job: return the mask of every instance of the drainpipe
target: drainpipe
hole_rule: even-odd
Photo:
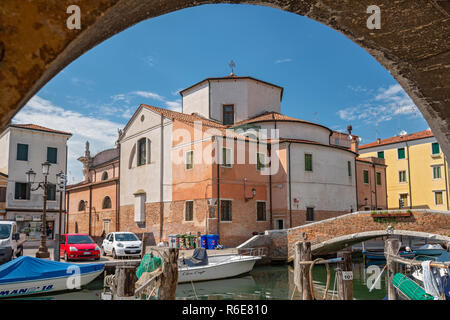
[[[91,226],[92,222],[91,224],[92,210],[92,186],[93,185],[89,186],[89,227],[88,231],[89,231],[88,233],[91,237]]]
[[[160,243],[162,240],[163,236],[164,220],[163,222],[164,216],[164,205],[163,190],[164,168],[164,127],[163,129],[164,123],[164,117],[161,113],[161,124],[160,153]]]
[[[448,190],[448,185],[447,168],[447,163],[445,155],[444,156],[444,167],[445,183],[446,198],[447,206],[447,210],[450,210],[449,207]]]
[[[220,166],[219,161],[220,163],[219,154],[219,143],[217,138],[216,140],[216,147],[217,145],[216,151],[217,149],[216,156],[217,162],[216,166],[217,168],[217,210],[217,233],[220,241],[220,211],[221,207],[220,202]]]
[[[374,162],[372,165],[373,166],[374,174],[374,182],[375,198],[375,209],[376,211],[378,207],[377,196],[377,183],[376,170],[376,166]]]
[[[67,203],[66,207],[66,211],[65,228],[65,233],[68,233],[69,227],[69,202],[70,192],[68,191],[66,191],[66,199],[65,197]]]
[[[412,209],[412,198],[413,200],[411,189],[411,177],[410,166],[410,162],[409,147],[407,141],[406,142],[407,153],[408,169],[408,183],[409,187],[410,201],[410,209]]]
[[[356,199],[356,211],[359,211],[359,206],[358,191],[357,168],[357,159],[356,161],[357,155],[355,155],[354,168],[355,181]]]
[[[273,228],[272,208],[272,178],[271,165],[272,159],[271,148],[271,144],[268,144],[268,150],[270,162],[269,171],[269,188],[270,214],[270,230],[274,229]]]
[[[122,144],[118,143],[119,154],[118,171],[118,178],[116,190],[116,201],[117,205],[116,212],[116,231],[120,231],[120,169],[121,149],[121,145]]]
[[[289,190],[289,215],[290,223],[289,227],[292,228],[292,206],[291,195],[292,197],[291,190],[291,141],[288,146],[288,166]]]

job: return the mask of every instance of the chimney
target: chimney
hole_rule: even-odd
[[[381,143],[381,139],[379,138],[377,138],[377,144],[380,144]]]

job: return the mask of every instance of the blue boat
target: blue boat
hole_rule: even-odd
[[[364,250],[362,252],[365,257],[370,260],[386,260],[385,257],[384,252],[372,252]],[[412,252],[408,251],[400,251],[398,255],[401,257],[406,258],[411,258],[415,257],[416,254],[413,250]]]
[[[78,264],[58,262],[26,256],[20,257],[0,266],[0,298],[16,297],[37,294],[68,290],[79,289],[93,280],[104,271],[104,264]]]

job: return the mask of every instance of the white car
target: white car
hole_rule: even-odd
[[[109,233],[103,241],[101,249],[104,256],[108,255],[112,255],[113,258],[128,256],[133,257],[140,257],[142,248],[142,243],[134,233],[130,232],[113,232]]]

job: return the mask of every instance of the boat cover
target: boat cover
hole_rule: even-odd
[[[183,262],[187,265],[192,267],[196,266],[200,266],[207,265],[208,263],[208,258],[207,253],[205,248],[196,248],[191,258],[186,259],[185,258]]]
[[[26,256],[22,256],[20,257],[0,266],[0,284],[29,281],[40,280],[52,278],[67,277],[74,274],[74,270],[68,267],[75,266],[80,269],[80,274],[85,274],[103,270],[104,264],[99,263],[93,264],[78,264],[66,263],[42,259]]]

